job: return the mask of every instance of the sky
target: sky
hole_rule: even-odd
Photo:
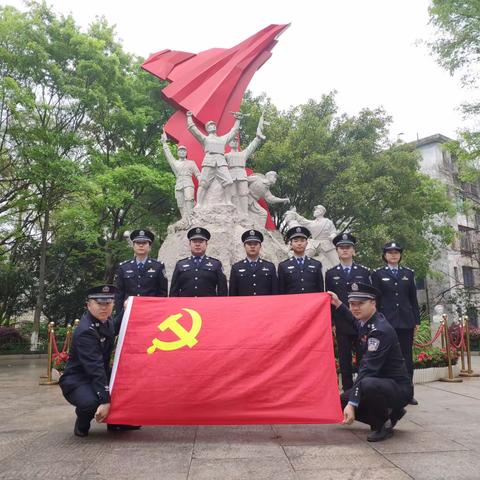
[[[404,0],[397,2],[382,0],[275,0],[209,1],[187,0],[137,0],[133,3],[114,0],[47,0],[57,13],[71,14],[84,29],[98,16],[105,16],[109,24],[116,24],[116,31],[126,50],[143,57],[166,48],[194,53],[214,47],[230,48],[270,24],[291,23],[290,27],[280,37],[271,57],[254,76],[248,88],[256,95],[265,92],[279,109],[286,109],[336,90],[339,112],[354,115],[364,108],[383,107],[393,119],[389,138],[410,141],[438,133],[455,138],[459,129],[471,126],[458,109],[461,103],[469,100],[474,92],[460,88],[459,77],[452,77],[437,64],[423,41],[432,39],[434,31],[428,24],[428,0]],[[25,9],[21,0],[1,0],[0,4]]]

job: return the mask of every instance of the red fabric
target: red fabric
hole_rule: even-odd
[[[330,303],[328,293],[313,294],[248,297],[168,298],[135,297],[120,336],[112,380],[112,401],[108,423],[148,425],[184,424],[339,423],[342,417],[335,367],[330,317]],[[166,342],[175,341],[180,338],[170,330],[160,331],[158,325],[171,315],[184,313],[177,322],[188,332],[193,328],[193,320],[184,308],[199,312],[202,324],[193,347],[184,346],[172,351],[156,350],[150,354],[146,353],[154,338]]]

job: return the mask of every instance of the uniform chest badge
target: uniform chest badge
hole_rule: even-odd
[[[339,280],[341,278],[338,276],[332,278],[335,280]]]
[[[409,280],[408,277],[404,276],[404,278],[403,276],[401,280]]]
[[[264,268],[263,266],[262,271],[269,271],[269,269],[265,267]]]
[[[390,278],[382,278],[382,281],[390,281]]]
[[[246,271],[246,269],[239,269],[239,272],[243,272],[242,273]]]
[[[289,266],[286,268],[291,269],[296,268],[293,266]]]
[[[368,341],[368,351],[374,352],[372,351],[377,351],[380,344],[380,340],[376,338],[369,338]]]
[[[148,270],[147,273],[154,273],[155,271],[156,270],[152,268]]]
[[[127,270],[126,273],[133,273],[133,270]]]
[[[188,267],[191,265],[189,264],[186,264],[182,265],[182,267]]]
[[[310,265],[307,267],[311,268],[315,268],[315,266],[314,265]]]
[[[213,264],[210,262],[209,261],[206,265],[206,266],[211,267],[213,267]]]
[[[100,342],[104,342],[106,339],[106,337],[101,337],[100,340]]]

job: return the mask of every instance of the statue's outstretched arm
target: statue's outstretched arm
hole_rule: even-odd
[[[172,170],[176,175],[177,171],[177,170],[175,165],[177,160],[175,158],[171,152],[171,151],[167,143],[167,138],[165,132],[163,132],[161,139],[165,156]]]
[[[261,140],[257,135],[243,152],[246,156],[246,158],[249,158],[255,151],[259,146],[261,144]]]
[[[290,202],[289,198],[281,198],[274,196],[268,189],[264,197],[268,204],[273,204],[288,203]]]
[[[193,117],[193,113],[189,111],[189,112],[186,113],[187,119],[187,127],[188,129],[197,140],[198,140],[203,146],[207,137],[201,132],[195,124],[192,117]]]

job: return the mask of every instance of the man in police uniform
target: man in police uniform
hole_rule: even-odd
[[[67,401],[76,407],[77,418],[75,423],[74,434],[81,437],[87,436],[90,428],[90,422],[94,418],[99,422],[103,422],[107,418],[110,407],[109,381],[110,377],[110,359],[114,344],[115,335],[113,321],[111,317],[116,289],[113,285],[101,285],[90,289],[87,293],[87,310],[82,317],[78,326],[74,331],[70,353],[65,370],[59,381],[63,394]],[[109,425],[109,430],[125,430],[138,429],[139,427],[123,425]]]
[[[349,322],[356,328],[363,345],[363,354],[359,369],[358,375],[351,389],[345,391],[341,396],[342,407],[344,408],[344,424],[351,424],[355,419],[370,425],[372,431],[366,439],[371,442],[386,440],[393,435],[393,428],[406,412],[405,408],[412,394],[412,387],[395,331],[382,314],[376,311],[376,299],[379,294],[378,290],[370,284],[360,283],[352,283],[348,288],[348,301],[350,310],[343,304],[335,293],[329,292],[332,297],[332,304],[345,321]]]
[[[356,237],[350,233],[342,233],[333,238],[332,242],[335,246],[340,262],[340,263],[327,271],[325,277],[325,282],[326,290],[336,293],[343,303],[347,304],[347,288],[353,282],[357,282],[370,283],[370,272],[368,268],[354,262]],[[361,358],[361,350],[359,346],[356,329],[351,325],[340,318],[336,314],[336,310],[332,309],[332,317],[335,327],[339,363],[343,390],[347,390],[351,388],[353,384],[352,351],[353,349],[356,353],[357,366]]]
[[[211,235],[205,228],[199,227],[195,227],[188,231],[187,236],[189,240],[192,255],[177,262],[175,268],[172,278],[170,293],[170,297],[192,297],[215,296],[228,296],[227,282],[221,262],[214,258],[205,255],[209,240]]]
[[[229,296],[273,295],[278,293],[278,283],[275,265],[270,262],[260,258],[260,252],[263,240],[263,234],[256,230],[249,230],[244,232],[241,238],[246,252],[246,259],[240,261],[232,265],[229,284]]]
[[[145,230],[135,230],[129,235],[133,245],[134,259],[122,262],[119,266],[116,279],[117,291],[115,299],[116,325],[118,329],[122,319],[125,302],[129,296],[151,296],[166,297],[168,294],[168,282],[166,275],[164,264],[157,260],[148,256],[151,249],[151,245],[154,239],[154,235],[151,231]]]
[[[281,262],[278,267],[279,294],[311,293],[324,291],[324,284],[322,272],[322,263],[305,255],[308,238],[312,235],[306,227],[298,226],[292,228],[287,231],[286,237],[293,251],[293,256],[290,258]]]
[[[415,330],[420,323],[420,312],[417,297],[417,291],[415,281],[414,270],[399,265],[404,249],[394,240],[383,245],[382,259],[386,262],[386,266],[376,269],[372,274],[372,283],[380,292],[379,309],[396,331],[410,377],[413,379],[413,343]],[[418,405],[417,400],[413,398],[409,402],[413,405]]]

